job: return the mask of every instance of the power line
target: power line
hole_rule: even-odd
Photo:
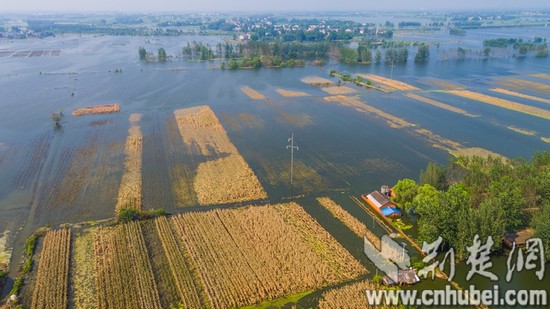
[[[290,171],[290,184],[292,188],[293,178],[293,166],[294,158],[293,160],[294,154],[294,149],[299,150],[299,147],[294,145],[294,137],[293,132],[288,140],[291,144],[286,146],[286,148],[291,150],[291,154]]]

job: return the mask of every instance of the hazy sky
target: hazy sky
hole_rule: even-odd
[[[43,0],[1,0],[5,3],[0,4],[0,11],[124,11],[251,11],[270,11],[275,10],[279,11],[328,10],[370,10],[407,9],[501,9],[526,8],[550,8],[550,0],[460,0],[456,1],[436,0],[299,0],[171,0]]]

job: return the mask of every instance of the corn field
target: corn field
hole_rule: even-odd
[[[350,214],[339,205],[331,199],[327,197],[317,198],[318,203],[326,209],[335,217],[338,219],[360,238],[366,237],[379,251],[381,248],[381,243],[379,238],[375,235],[361,222]]]
[[[190,259],[195,266],[214,309],[250,305],[261,301],[325,286],[354,278],[367,271],[315,221],[297,203],[279,204],[281,205],[255,206],[238,209],[227,209],[183,214],[172,218],[173,226],[189,253]]]
[[[130,121],[131,125],[128,131],[128,135],[125,146],[126,159],[125,164],[125,172],[122,177],[118,195],[118,200],[116,206],[117,213],[124,208],[133,208],[138,210],[142,208],[142,158],[143,138],[139,123],[141,116],[140,114],[132,114],[130,117]]]
[[[67,308],[68,300],[68,287],[69,267],[70,245],[71,234],[69,229],[61,229],[48,232],[44,238],[43,247],[40,257],[39,265],[34,288],[31,308],[35,309],[42,308]]]
[[[97,230],[94,249],[96,265],[96,279],[98,308],[161,308],[159,296],[140,225],[137,221],[111,228],[101,228]]]
[[[367,300],[365,293],[366,290],[373,290],[380,289],[379,286],[366,280],[351,284],[350,284],[334,289],[330,290],[322,294],[319,304],[320,309],[346,308],[353,309],[375,308],[375,306],[370,305]],[[397,306],[381,305],[383,306],[376,306],[376,308],[400,308]]]

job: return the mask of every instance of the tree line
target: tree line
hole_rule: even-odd
[[[394,188],[396,195],[395,201],[401,205],[405,211],[414,213],[419,216],[417,223],[420,241],[433,242],[441,235],[446,248],[454,248],[458,258],[462,260],[467,254],[466,247],[471,245],[476,234],[485,241],[488,236],[492,236],[494,243],[492,250],[501,250],[502,240],[506,232],[514,232],[529,227],[534,228],[534,237],[540,237],[544,242],[546,259],[550,261],[550,153],[542,152],[534,155],[531,160],[518,159],[512,160],[504,160],[499,158],[461,157],[452,160],[445,167],[430,162],[425,170],[421,171],[418,183],[411,179],[403,179],[398,181]]]

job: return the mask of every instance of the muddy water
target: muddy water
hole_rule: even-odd
[[[124,146],[130,113],[143,113],[143,204],[145,208],[163,208],[173,212],[185,210],[176,205],[173,189],[174,169],[182,166],[192,170],[197,163],[185,157],[181,137],[174,133],[173,110],[208,103],[218,116],[236,147],[258,176],[273,203],[292,195],[305,195],[300,203],[370,269],[374,269],[361,254],[361,241],[315,204],[314,197],[328,194],[370,227],[373,221],[350,200],[349,196],[371,191],[383,183],[392,184],[404,177],[415,178],[428,161],[446,162],[448,154],[406,129],[389,128],[385,121],[322,99],[328,94],[299,80],[312,75],[327,78],[330,69],[351,73],[370,73],[398,79],[428,91],[442,89],[429,81],[436,79],[453,82],[472,90],[499,97],[505,97],[487,90],[498,86],[499,78],[511,77],[547,83],[528,74],[543,73],[550,63],[549,59],[528,58],[521,60],[509,58],[457,62],[438,58],[434,46],[430,63],[420,66],[412,62],[392,69],[383,65],[356,66],[346,65],[329,65],[322,67],[225,71],[211,69],[220,62],[189,62],[176,58],[164,64],[145,64],[138,61],[138,47],[143,46],[150,52],[162,47],[175,56],[187,41],[202,39],[213,45],[224,40],[219,37],[153,38],[149,44],[139,37],[63,36],[41,40],[0,41],[0,49],[15,50],[60,49],[60,56],[0,58],[0,233],[9,229],[8,246],[14,248],[11,271],[15,271],[25,238],[40,226],[104,219],[113,216],[120,179],[124,169]],[[468,147],[482,147],[509,157],[528,157],[540,150],[550,150],[550,145],[539,138],[550,136],[546,120],[440,92],[429,92],[425,96],[481,116],[471,118],[407,98],[397,91],[388,94],[349,85],[357,90],[358,99],[372,106]],[[119,102],[123,109],[117,114],[74,117],[69,114],[75,107]],[[295,154],[295,172],[292,193],[289,184],[289,153],[286,148],[287,140],[292,132],[299,149]],[[56,130],[48,116],[61,108],[66,112],[61,128]],[[252,100],[239,89],[247,85],[266,96],[266,100]],[[307,97],[284,97],[275,91],[280,88],[309,93]],[[481,47],[482,34],[473,31],[465,37],[472,47]],[[532,287],[538,283],[519,275],[512,285]],[[462,43],[440,33],[445,48],[454,48]],[[510,125],[537,132],[536,136],[529,136],[507,129]],[[507,98],[520,103],[546,108],[545,104],[518,98]],[[521,93],[543,97],[530,88]],[[381,235],[383,230],[374,224],[374,230]],[[120,67],[123,73],[111,73]]]

